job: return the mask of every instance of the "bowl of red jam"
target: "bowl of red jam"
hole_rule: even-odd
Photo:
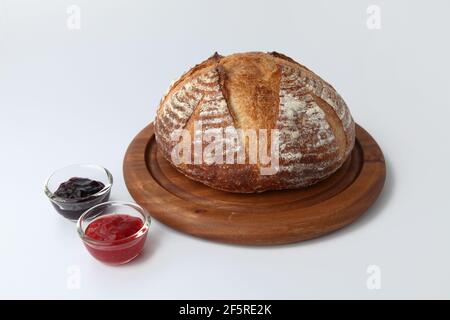
[[[108,201],[113,182],[113,178],[110,172],[106,169],[100,166],[92,164],[79,164],[68,166],[55,171],[46,181],[44,190],[56,211],[64,217],[73,221],[77,221],[82,214],[90,208],[100,203]]]
[[[150,224],[150,217],[147,211],[138,205],[133,203],[114,201],[109,201],[95,206],[85,212],[79,219],[77,223],[77,230],[86,248],[93,257],[102,262],[115,265],[124,264],[134,259],[142,252],[147,236]]]

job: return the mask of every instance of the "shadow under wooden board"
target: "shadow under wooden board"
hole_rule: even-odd
[[[256,194],[235,194],[216,190],[191,180],[180,173],[158,152],[154,134],[154,126],[152,122],[138,134],[128,147],[123,164],[124,176],[127,187],[134,200],[148,210],[152,217],[182,232],[196,236],[222,242],[251,245],[271,245],[297,242],[321,236],[348,225],[364,213],[378,197],[385,182],[386,170],[383,154],[375,140],[362,128],[356,124],[356,143],[350,157],[338,171],[325,180],[311,187],[292,190],[272,191]]]

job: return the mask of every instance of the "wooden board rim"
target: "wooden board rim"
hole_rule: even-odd
[[[150,172],[147,165],[150,147],[154,136],[154,128],[152,122],[133,139],[125,155],[123,167],[125,182],[130,193],[137,203],[147,209],[154,218],[180,231],[196,236],[213,240],[231,243],[253,245],[269,245],[296,242],[318,237],[348,225],[365,212],[379,196],[385,182],[386,170],[383,154],[375,140],[360,126],[356,125],[356,148],[360,148],[362,154],[361,165],[357,176],[351,184],[334,196],[322,202],[306,207],[277,212],[239,213],[226,209],[192,203],[173,194],[160,184]]]

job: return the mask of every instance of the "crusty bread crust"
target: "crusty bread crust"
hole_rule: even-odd
[[[355,131],[353,119],[344,101],[334,88],[314,73],[287,56],[275,52],[269,53],[252,52],[229,55],[225,57],[215,54],[180,77],[171,87],[160,103],[155,122],[155,133],[159,151],[178,170],[188,177],[214,188],[226,191],[246,193],[303,187],[311,185],[327,177],[340,168],[349,155],[354,145]],[[174,164],[170,156],[177,142],[171,140],[171,133],[178,129],[186,129],[195,137],[194,122],[201,120],[203,133],[215,128],[252,129],[277,129],[280,134],[280,153],[278,171],[272,175],[261,175],[260,170],[263,166],[259,161],[255,164],[185,163]],[[247,160],[249,150],[245,142],[239,147],[244,147]],[[231,152],[238,152],[239,144]],[[203,141],[204,148],[209,144]],[[222,141],[226,145],[228,141]]]

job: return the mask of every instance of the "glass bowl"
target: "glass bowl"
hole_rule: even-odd
[[[57,170],[50,175],[45,184],[44,191],[47,196],[58,213],[69,220],[76,221],[88,209],[98,204],[109,200],[110,193],[113,183],[113,178],[110,172],[106,169],[98,165],[92,164],[75,164]],[[65,182],[74,177],[86,178],[102,182],[105,186],[103,189],[94,194],[82,198],[72,199],[58,197],[55,193],[61,183]]]
[[[146,240],[151,219],[147,211],[138,205],[134,203],[115,201],[108,201],[95,206],[85,212],[79,219],[77,223],[77,230],[85,246],[92,256],[98,260],[110,264],[123,264],[132,260],[140,254],[144,246]],[[86,230],[91,223],[102,217],[112,216],[115,215],[126,215],[139,218],[142,222],[142,227],[135,233],[124,238],[116,240],[100,240],[94,239],[86,235]],[[102,226],[104,231],[106,227]]]

